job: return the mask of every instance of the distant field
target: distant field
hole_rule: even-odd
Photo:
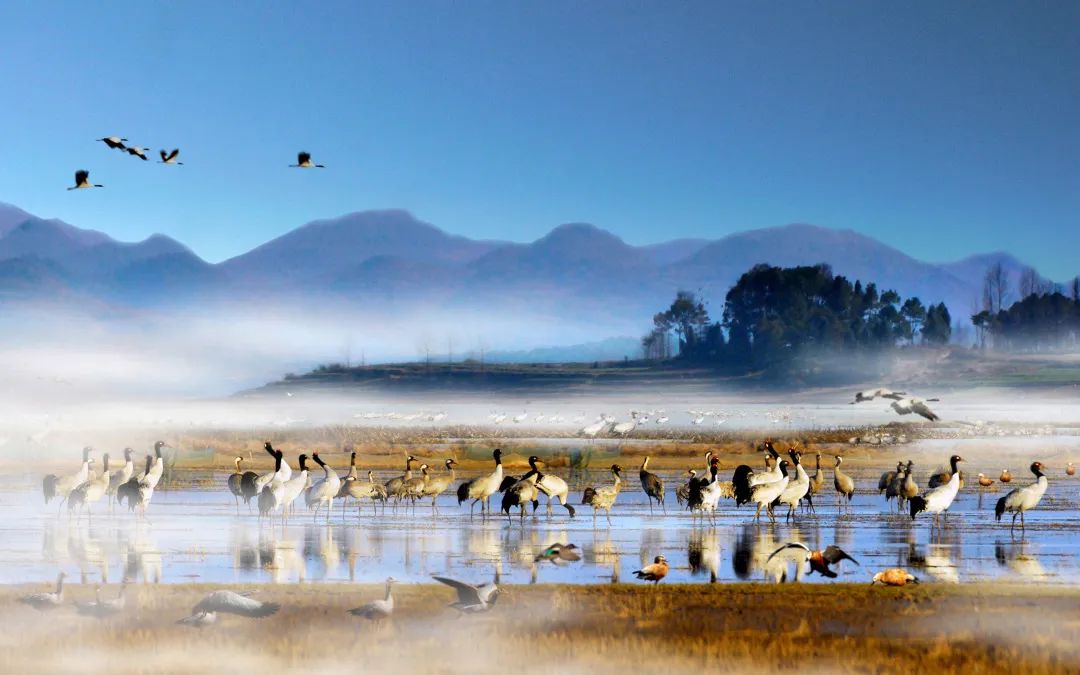
[[[0,587],[0,616],[15,629],[0,634],[0,662],[7,673],[41,673],[86,671],[162,673],[337,671],[444,673],[568,672],[597,673],[814,671],[895,673],[931,670],[936,673],[1003,672],[1043,673],[1074,672],[1080,667],[1080,589],[1013,587],[992,584],[926,585],[898,589],[845,584],[768,586],[756,584],[685,586],[661,584],[657,589],[627,585],[579,587],[510,585],[490,614],[459,618],[446,606],[453,592],[438,585],[405,585],[396,590],[396,617],[380,628],[347,615],[345,610],[381,596],[382,585],[259,586],[258,599],[282,603],[280,613],[262,621],[222,615],[217,625],[199,631],[174,624],[213,586],[201,585],[138,586],[132,594],[132,608],[118,618],[101,621],[78,616],[69,606],[43,614],[13,602],[28,587]],[[83,600],[93,596],[90,587],[71,587],[68,597]]]

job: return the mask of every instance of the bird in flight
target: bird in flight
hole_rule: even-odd
[[[89,171],[85,170],[78,170],[75,174],[75,185],[66,189],[70,190],[92,188],[100,188],[105,186],[98,184],[91,184],[89,181]]]
[[[173,149],[170,153],[163,149],[160,151],[161,161],[158,163],[168,164],[183,165],[183,162],[176,161],[179,154],[179,149]]]
[[[115,149],[126,150],[124,143],[129,139],[112,136],[96,140],[98,140],[105,143],[110,149]]]
[[[288,165],[293,168],[325,168],[324,165],[311,163],[311,154],[305,151],[298,152],[297,160],[297,164]]]
[[[136,147],[127,147],[126,150],[130,155],[136,156],[145,161],[149,159],[146,154],[147,150],[146,148]]]

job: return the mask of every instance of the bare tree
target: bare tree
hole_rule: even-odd
[[[1043,284],[1041,279],[1035,269],[1029,266],[1022,269],[1019,280],[1019,293],[1021,298],[1026,298],[1031,295],[1041,293],[1043,289]]]
[[[983,307],[992,314],[996,314],[1003,309],[1010,295],[1008,275],[1002,263],[999,261],[994,263],[988,268],[984,278],[983,295]]]

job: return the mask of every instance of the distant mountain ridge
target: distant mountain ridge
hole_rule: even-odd
[[[717,240],[687,239],[635,247],[608,231],[584,222],[561,225],[531,243],[479,241],[448,233],[401,210],[364,211],[309,223],[218,265],[207,263],[181,243],[161,234],[134,243],[118,242],[102,232],[86,230],[55,220],[44,220],[10,205],[0,204],[0,299],[28,296],[47,288],[112,303],[126,303],[153,308],[209,299],[225,300],[255,296],[330,301],[377,311],[406,311],[427,306],[464,307],[501,312],[528,312],[592,322],[614,334],[647,330],[653,314],[665,308],[677,289],[700,290],[718,318],[727,289],[749,268],[759,262],[785,266],[828,262],[835,272],[921,297],[925,303],[945,301],[957,320],[969,316],[978,297],[987,265],[1000,260],[1014,276],[1024,265],[1005,253],[987,253],[948,263],[923,262],[859,232],[798,224],[733,233]]]

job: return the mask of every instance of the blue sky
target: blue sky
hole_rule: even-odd
[[[225,259],[310,220],[371,208],[403,207],[447,230],[475,237],[533,240],[562,222],[590,221],[638,244],[678,237],[717,237],[742,229],[800,222],[857,229],[924,259],[945,260],[994,249],[1007,249],[1061,280],[1080,272],[1080,39],[1080,3],[926,2],[673,3],[627,2],[256,2],[4,3],[0,8],[0,124],[6,131],[0,173],[0,200],[132,241],[159,230],[181,240],[210,261]],[[155,149],[180,146],[184,167],[161,166],[111,152],[93,140],[114,133]],[[76,168],[87,168],[106,190],[66,192]],[[324,171],[287,170],[300,148],[331,167]]]

